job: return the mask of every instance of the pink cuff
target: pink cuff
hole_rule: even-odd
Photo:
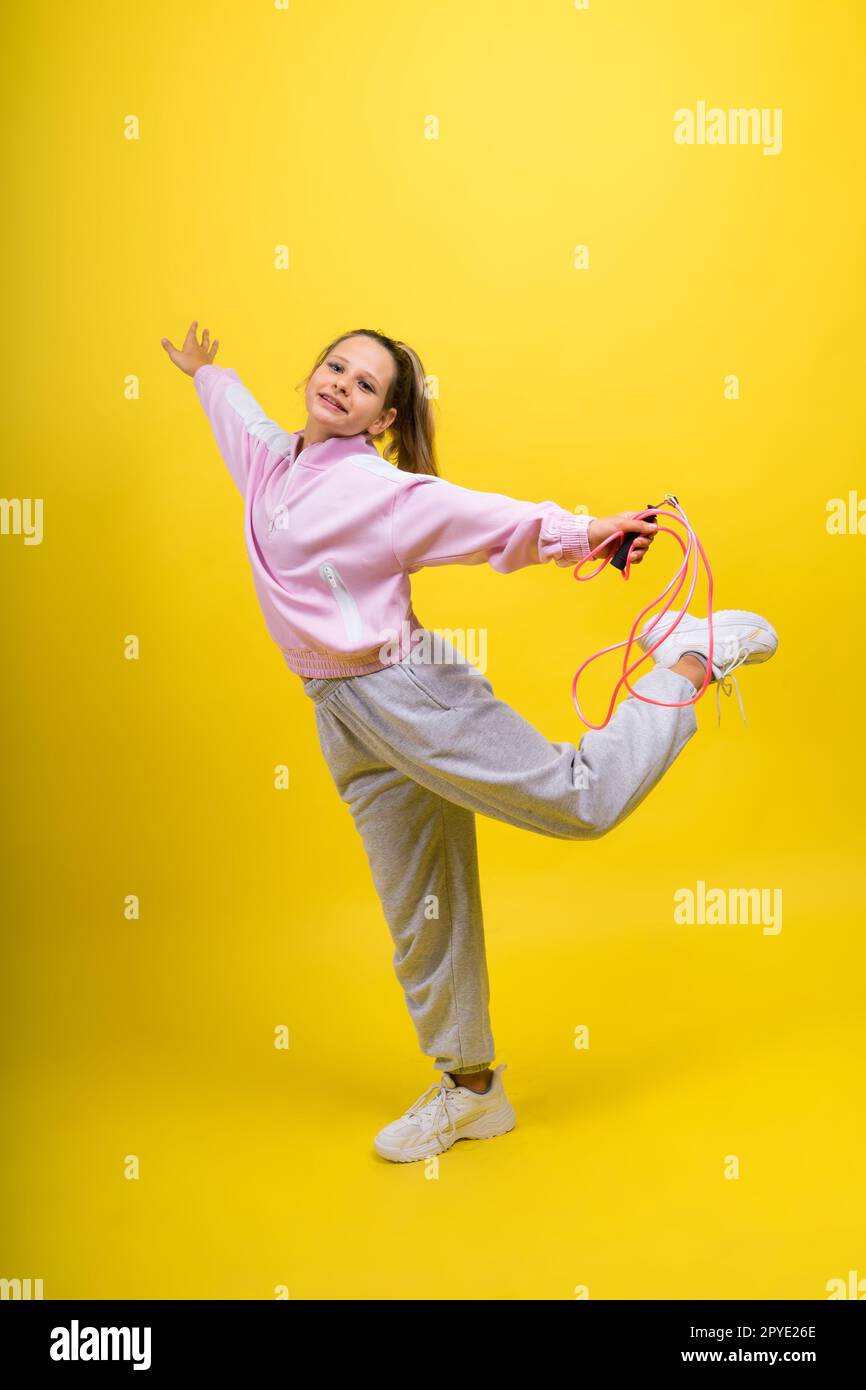
[[[553,548],[554,563],[558,566],[574,565],[587,557],[591,549],[588,534],[590,523],[597,518],[584,514],[573,514],[562,511],[546,519],[540,534],[540,547],[542,555],[551,548],[551,542],[558,542],[559,553]]]

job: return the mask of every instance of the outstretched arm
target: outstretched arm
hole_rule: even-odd
[[[197,394],[211,424],[220,452],[239,491],[245,495],[252,466],[268,453],[283,456],[291,450],[291,436],[269,417],[243,384],[235,370],[218,366],[213,361],[219,342],[217,338],[211,346],[208,330],[204,328],[200,345],[197,339],[197,321],[192,321],[182,348],[178,349],[166,338],[162,343],[175,365],[192,377]]]
[[[392,548],[399,565],[410,574],[425,566],[456,563],[475,564],[486,562],[499,572],[508,573],[528,565],[552,561],[559,567],[575,565],[609,537],[619,536],[625,528],[642,533],[632,548],[632,563],[639,563],[657,530],[654,524],[632,520],[632,512],[603,518],[571,513],[549,500],[538,503],[519,500],[500,493],[473,491],[432,475],[417,475],[397,489],[392,514]],[[600,561],[609,551],[603,548],[597,553]]]

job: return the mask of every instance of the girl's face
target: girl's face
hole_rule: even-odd
[[[340,342],[310,378],[306,386],[305,401],[309,416],[304,432],[305,444],[335,436],[350,436],[362,433],[377,435],[390,426],[397,414],[395,408],[384,411],[384,402],[396,365],[389,351],[376,341],[363,335],[356,335]]]

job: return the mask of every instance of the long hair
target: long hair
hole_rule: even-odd
[[[362,328],[343,333],[329,343],[319,354],[308,377],[304,378],[304,385],[336,347],[350,337],[364,335],[374,339],[389,351],[395,363],[395,370],[383,407],[383,413],[394,407],[396,416],[390,428],[373,438],[389,437],[382,453],[386,460],[406,472],[439,475],[435,454],[434,420],[431,402],[427,394],[424,368],[417,354],[411,347],[376,330]]]

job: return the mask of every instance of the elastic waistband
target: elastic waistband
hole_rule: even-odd
[[[342,678],[373,673],[399,661],[411,650],[412,635],[425,627],[410,608],[401,625],[399,636],[399,653],[390,660],[383,661],[378,654],[382,647],[388,645],[386,640],[364,651],[346,653],[318,650],[305,647],[281,648],[284,659],[292,672],[305,680],[322,678],[327,679]]]
[[[370,653],[356,653],[348,654],[321,652],[310,649],[294,648],[296,649],[282,649],[284,658],[292,671],[303,679],[322,677],[344,677],[370,673],[392,663],[383,662],[376,654],[378,647]]]

